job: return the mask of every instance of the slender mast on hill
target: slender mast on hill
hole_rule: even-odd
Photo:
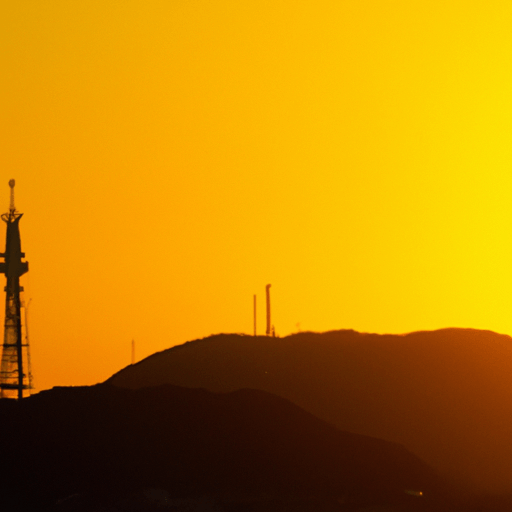
[[[267,312],[266,310],[267,317],[266,336],[270,336],[271,334],[271,319],[270,298],[270,290],[271,284],[267,284],[266,287],[266,298]]]
[[[28,271],[28,263],[21,260],[26,256],[21,250],[21,241],[19,227],[19,222],[23,214],[16,211],[14,204],[14,191],[15,181],[10,179],[10,205],[9,212],[0,216],[7,226],[5,252],[0,254],[4,261],[0,262],[0,273],[4,274],[7,280],[5,288],[6,296],[4,331],[4,339],[0,369],[0,397],[7,398],[13,398],[17,396],[19,400],[23,398],[23,391],[30,388],[30,373],[28,367],[29,360],[28,349],[28,336],[23,340],[21,317],[21,309],[22,305],[20,295],[23,289],[20,285],[20,277]]]
[[[254,335],[256,338],[257,334],[257,324],[256,319],[257,321],[256,313],[257,315],[256,304],[256,295],[254,295],[253,300],[253,320],[254,326],[253,324],[254,331]]]

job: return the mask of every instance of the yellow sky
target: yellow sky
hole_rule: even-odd
[[[8,210],[9,178],[16,178],[16,205],[25,215],[21,223],[22,243],[31,267],[25,285],[36,388],[97,383],[129,363],[132,338],[136,340],[137,358],[217,332],[252,332],[252,296],[258,294],[259,332],[264,333],[264,288],[272,282],[273,318],[277,333],[345,328],[383,333],[457,326],[481,328],[512,334],[512,143],[512,3],[508,1],[273,0],[267,1],[145,0],[3,2],[0,8],[0,210]]]

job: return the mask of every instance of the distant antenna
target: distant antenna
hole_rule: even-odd
[[[256,295],[254,295],[253,300],[254,321],[254,335],[256,338],[257,334],[257,326],[256,303]]]
[[[132,338],[132,361],[131,363],[132,365],[135,364],[135,342]]]
[[[266,336],[270,336],[271,334],[271,320],[270,299],[270,290],[271,284],[267,284],[266,287],[266,294],[267,314],[267,319]]]
[[[32,299],[30,298],[27,304],[23,306],[25,315],[25,345],[27,348],[27,358],[28,380],[28,392],[30,396],[31,391],[34,387],[32,372],[31,361],[29,346],[29,329],[28,318],[29,306]]]

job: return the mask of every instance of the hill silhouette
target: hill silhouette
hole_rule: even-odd
[[[135,388],[167,383],[218,391],[231,391],[243,388],[261,389],[286,398],[320,418],[336,424],[340,429],[400,443],[443,474],[480,492],[505,493],[512,491],[512,359],[512,341],[510,337],[487,331],[467,329],[445,329],[437,331],[394,335],[364,334],[346,330],[321,333],[303,332],[283,338],[256,337],[239,335],[216,335],[165,350],[121,371],[108,380],[118,387]]]
[[[273,498],[312,502],[316,510],[357,510],[364,505],[393,504],[403,510],[446,510],[442,496],[446,489],[443,483],[427,465],[399,445],[363,436],[342,432],[284,399],[257,390],[243,390],[226,394],[216,394],[203,390],[164,385],[159,387],[130,390],[103,384],[85,388],[54,388],[19,402],[0,400],[0,451],[2,458],[0,469],[0,495],[8,510],[76,510],[76,504],[67,509],[68,497],[89,501],[89,509],[81,502],[81,510],[98,510],[94,506],[116,503],[116,510],[124,510],[119,501],[145,488],[165,489],[171,498],[191,498],[203,496],[245,501],[245,510],[253,510],[247,497],[255,501]],[[424,491],[422,498],[404,491]],[[218,505],[216,511],[229,510]]]

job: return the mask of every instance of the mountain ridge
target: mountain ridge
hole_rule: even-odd
[[[321,333],[301,332],[282,338],[228,334],[215,335],[165,350],[119,372],[106,381],[118,386],[137,387],[158,385],[163,382],[224,392],[242,388],[261,389],[284,397],[341,429],[399,443],[449,477],[485,492],[501,492],[512,490],[512,448],[508,447],[509,434],[512,430],[512,415],[507,404],[512,404],[512,338],[486,330],[447,328],[434,331],[421,331],[397,335],[364,333],[348,330]]]

